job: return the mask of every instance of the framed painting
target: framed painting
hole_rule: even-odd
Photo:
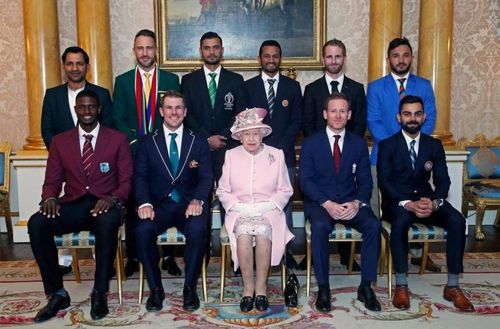
[[[273,39],[279,42],[283,51],[282,67],[309,69],[321,68],[321,49],[326,37],[326,0],[155,0],[155,21],[159,50],[158,62],[162,68],[173,71],[184,71],[198,68],[202,63],[199,52],[199,42],[202,35],[209,30],[218,33],[223,41],[224,52],[223,65],[228,68],[243,70],[250,70],[258,68],[257,56],[259,47],[263,40]]]

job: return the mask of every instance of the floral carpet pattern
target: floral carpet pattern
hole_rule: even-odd
[[[9,326],[19,328],[75,328],[84,329],[100,327],[131,328],[249,328],[257,327],[278,328],[382,328],[386,329],[395,328],[470,328],[479,326],[483,329],[498,328],[500,321],[500,253],[467,254],[464,263],[466,272],[461,280],[461,286],[476,308],[475,313],[460,313],[451,304],[442,298],[443,285],[446,280],[446,274],[410,274],[408,279],[411,292],[411,308],[406,311],[395,309],[387,295],[386,276],[379,277],[378,284],[374,289],[382,305],[382,312],[367,311],[362,303],[356,300],[356,296],[359,274],[347,275],[333,271],[330,280],[332,291],[332,312],[325,314],[314,311],[316,285],[313,278],[310,298],[305,297],[305,273],[297,272],[301,288],[298,308],[287,308],[284,304],[278,272],[270,277],[268,295],[270,299],[270,307],[265,313],[255,310],[245,315],[238,310],[241,290],[241,277],[231,277],[226,280],[224,303],[219,302],[220,283],[217,260],[209,268],[209,301],[201,304],[201,308],[192,314],[182,309],[182,292],[183,280],[166,275],[163,281],[166,293],[166,298],[163,310],[155,313],[146,312],[144,304],[137,304],[138,279],[133,278],[124,282],[124,303],[119,305],[116,282],[112,281],[108,299],[110,314],[102,320],[94,321],[90,318],[90,292],[93,281],[87,279],[92,277],[92,260],[81,261],[83,282],[77,284],[71,276],[65,277],[65,285],[72,299],[71,307],[58,313],[56,318],[41,324],[33,324],[33,316],[47,303],[36,265],[33,261],[17,262],[0,262],[0,326]],[[433,254],[433,259],[439,264],[444,258],[442,254]]]

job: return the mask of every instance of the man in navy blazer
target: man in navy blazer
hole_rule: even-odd
[[[380,239],[381,227],[380,222],[374,215],[368,204],[372,187],[372,181],[367,144],[363,138],[347,131],[345,127],[351,114],[348,97],[341,93],[334,93],[326,99],[323,114],[327,122],[327,128],[304,140],[300,160],[300,184],[304,197],[304,213],[311,223],[311,232],[312,255],[318,286],[318,296],[315,304],[317,311],[326,312],[331,311],[329,276],[329,246],[328,237],[337,222],[353,228],[362,233],[363,239],[361,253],[362,261],[361,282],[358,288],[358,300],[364,303],[366,308],[373,311],[380,311],[381,307],[371,287],[371,282],[376,281],[378,260],[380,249]]]
[[[40,269],[45,291],[49,298],[48,305],[41,309],[35,317],[34,322],[45,321],[55,316],[59,310],[66,308],[70,305],[70,298],[64,287],[61,273],[58,269],[57,251],[53,236],[90,229],[96,236],[95,253],[96,266],[94,284],[91,295],[91,318],[96,320],[108,315],[107,294],[118,242],[117,235],[121,220],[121,206],[128,198],[131,190],[133,165],[130,149],[126,136],[119,132],[100,125],[97,119],[101,110],[97,94],[87,88],[77,95],[75,108],[78,119],[78,127],[54,137],[49,153],[39,212],[33,215],[28,222],[28,232],[33,253]],[[64,195],[60,195],[64,184]]]
[[[164,123],[162,127],[151,134],[144,136],[139,142],[136,157],[134,181],[134,190],[138,211],[139,221],[133,231],[136,239],[138,259],[143,264],[150,291],[150,295],[145,306],[148,311],[158,311],[162,309],[165,296],[158,265],[159,255],[156,242],[157,236],[169,228],[174,226],[186,236],[185,259],[185,279],[183,293],[184,300],[183,308],[188,311],[194,311],[200,307],[196,287],[206,246],[205,240],[210,229],[208,225],[210,206],[208,200],[213,182],[210,153],[206,138],[189,130],[182,124],[187,112],[182,95],[176,91],[167,91],[161,101],[160,113]]]
[[[238,111],[245,108],[246,103],[242,75],[226,70],[220,63],[224,50],[221,37],[216,32],[207,32],[200,38],[200,52],[203,62],[202,68],[183,76],[181,83],[181,88],[188,110],[186,121],[186,126],[193,131],[202,135],[207,139],[212,153],[214,179],[218,180],[222,173],[222,167],[224,160],[225,150],[236,145],[231,139],[230,128]],[[213,79],[215,89],[214,94],[210,96],[209,87]]]
[[[81,90],[86,89],[92,90],[98,95],[102,110],[98,118],[101,124],[112,128],[111,105],[111,98],[108,90],[99,86],[92,84],[85,80],[86,74],[89,67],[89,56],[81,47],[69,47],[63,52],[62,59],[62,67],[67,78],[67,83],[51,88],[47,89],[44,97],[41,118],[41,134],[46,147],[49,149],[53,137],[58,134],[75,128],[77,121],[77,116],[74,110],[76,96]]]
[[[440,141],[420,132],[426,119],[424,100],[417,96],[409,95],[402,98],[397,119],[403,130],[380,142],[380,146],[377,165],[379,186],[382,193],[382,201],[383,219],[392,223],[391,229],[390,244],[396,275],[396,286],[393,299],[393,304],[396,308],[405,309],[410,308],[410,301],[406,273],[408,269],[408,230],[414,222],[440,226],[446,229],[448,233],[446,243],[448,274],[448,281],[444,289],[443,295],[446,300],[452,301],[459,310],[470,312],[474,311],[474,307],[460,289],[458,284],[459,274],[463,272],[463,259],[465,244],[465,228],[466,222],[462,214],[451,206],[446,200],[451,182],[448,174],[444,149]],[[433,185],[429,184],[431,176]]]
[[[262,72],[257,76],[244,82],[248,108],[258,107],[267,109],[268,114],[264,119],[264,123],[272,127],[272,134],[263,139],[263,143],[281,149],[284,153],[290,181],[294,185],[296,173],[295,140],[301,128],[302,102],[302,96],[300,86],[298,82],[279,73],[282,54],[281,46],[276,40],[266,40],[261,45],[259,51],[259,61]],[[292,207],[292,201],[289,201],[284,211],[286,215],[287,225],[290,230],[293,230]],[[295,268],[297,264],[288,247],[287,254],[287,266]],[[270,91],[272,96],[271,104],[269,99]]]

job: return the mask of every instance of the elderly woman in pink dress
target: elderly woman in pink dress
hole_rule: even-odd
[[[286,244],[294,237],[287,227],[283,210],[293,193],[293,189],[290,183],[283,152],[280,150],[262,143],[262,139],[272,133],[271,127],[262,123],[267,111],[260,108],[252,108],[239,113],[231,130],[233,139],[240,140],[242,145],[226,152],[222,173],[216,193],[226,212],[225,225],[229,237],[231,248],[231,254],[235,270],[240,267],[243,280],[243,296],[240,303],[241,312],[249,312],[255,306],[260,311],[265,311],[269,305],[267,297],[267,278],[270,265],[278,266],[284,253]],[[254,250],[255,246],[256,277],[254,281]]]

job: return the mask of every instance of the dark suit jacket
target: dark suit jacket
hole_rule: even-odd
[[[303,123],[304,135],[307,137],[325,128],[326,126],[326,121],[323,116],[324,102],[329,95],[329,91],[324,75],[322,77],[309,84],[305,87],[304,98]],[[345,76],[341,92],[345,94],[349,97],[351,104],[351,118],[348,122],[346,128],[349,131],[359,136],[363,137],[366,129],[367,111],[367,104],[363,85]]]
[[[129,146],[125,135],[117,131],[100,125],[90,171],[91,175],[87,178],[84,172],[79,141],[78,128],[76,127],[71,130],[55,136],[49,152],[42,195],[42,200],[52,197],[59,197],[63,183],[65,182],[64,194],[58,201],[63,202],[70,202],[78,199],[88,193],[99,198],[106,196],[116,196],[122,204],[128,199],[132,183],[133,164]]]
[[[283,150],[287,167],[295,167],[295,140],[301,128],[302,102],[302,97],[299,83],[285,76],[280,75],[275,98],[274,110],[271,117],[270,113],[265,117],[264,122],[272,127],[272,134],[264,138],[263,143],[277,148]],[[244,82],[248,108],[258,107],[267,109],[269,112],[266,90],[261,74]]]
[[[414,201],[426,196],[431,199],[446,199],[451,184],[447,168],[444,149],[440,141],[425,134],[421,133],[415,171],[412,170],[409,152],[406,142],[401,131],[380,142],[380,145],[377,166],[379,187],[382,193],[382,208],[390,206],[398,206],[399,201],[408,200]],[[432,173],[433,183],[436,188],[433,189],[429,181]]]
[[[138,143],[134,175],[134,190],[137,206],[148,202],[154,206],[167,200],[173,188],[175,187],[185,203],[189,203],[192,199],[202,200],[207,204],[213,183],[210,151],[206,139],[184,127],[183,137],[180,152],[179,165],[177,174],[173,176],[163,128],[157,130],[153,133],[143,137]]]
[[[67,83],[46,90],[45,96],[43,102],[41,121],[41,129],[42,137],[47,148],[49,150],[53,136],[55,135],[70,130],[75,127],[72,117],[69,105]],[[98,96],[102,109],[99,119],[100,123],[108,127],[113,127],[111,110],[112,104],[110,94],[108,90],[99,86],[90,83],[86,81],[85,88],[94,91]]]
[[[185,123],[188,128],[206,137],[217,134],[227,137],[229,142],[231,142],[230,129],[234,121],[235,114],[240,110],[244,108],[246,104],[243,86],[243,78],[240,74],[221,68],[214,108],[212,109],[206,80],[203,67],[191,73],[187,74],[182,77],[181,89],[185,99],[188,112]]]
[[[116,77],[115,81],[113,97],[113,119],[115,128],[127,134],[129,142],[133,145],[132,150],[135,154],[135,145],[139,137],[138,116],[136,103],[135,86],[136,77],[135,74],[135,68]],[[168,90],[180,90],[179,79],[177,75],[163,70],[159,70],[159,77],[157,89],[158,93],[157,98],[157,104],[153,131],[162,127],[163,121],[159,112],[161,93]]]
[[[363,138],[346,131],[345,138],[341,155],[341,163],[339,175],[335,173],[333,156],[326,131],[321,131],[305,139],[301,151],[299,172],[300,186],[305,198],[304,212],[307,218],[312,205],[320,205],[326,201],[331,200],[337,203],[342,203],[351,201],[356,199],[368,204],[370,198],[372,187],[372,181],[368,150],[366,142]]]

